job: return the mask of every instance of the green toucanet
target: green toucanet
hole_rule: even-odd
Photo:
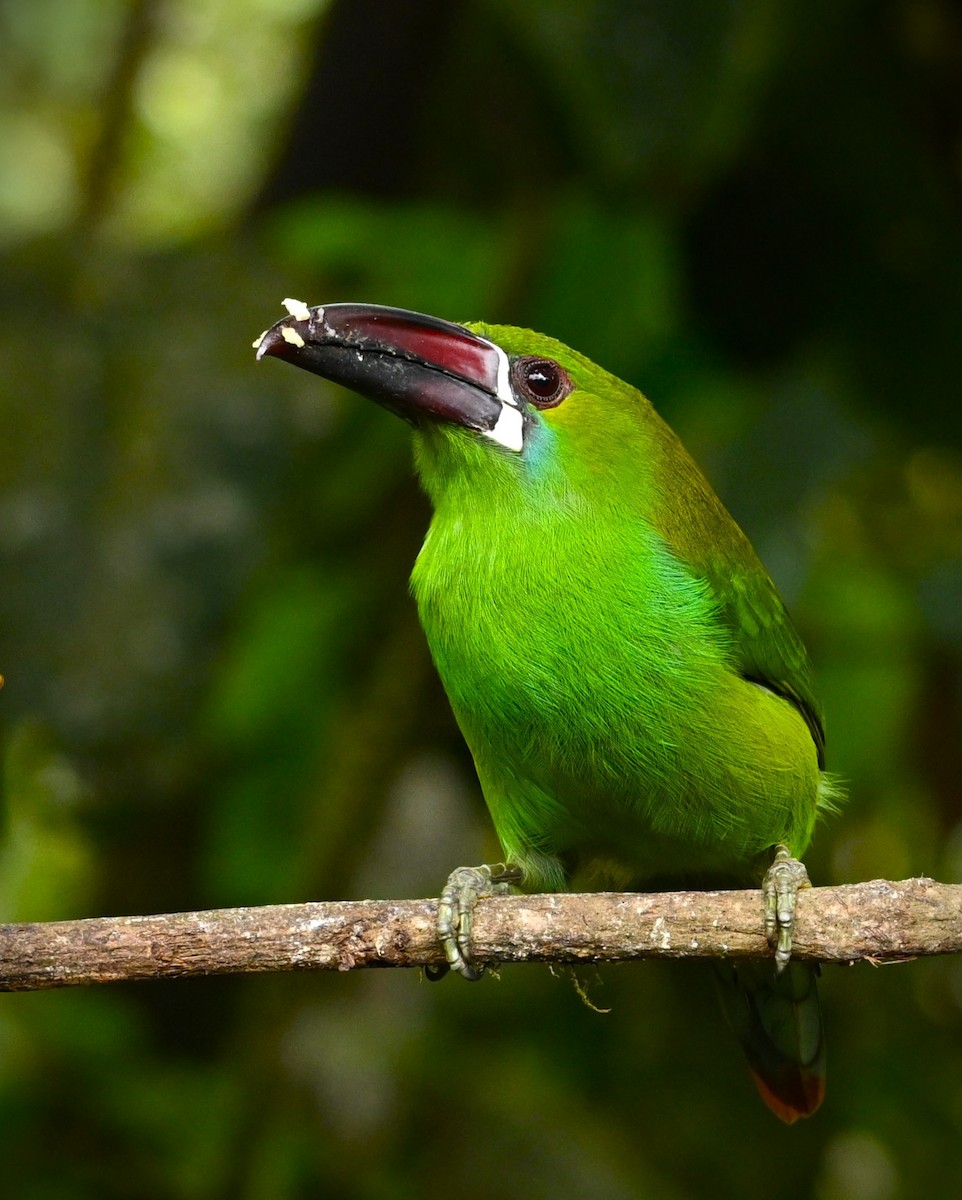
[[[666,879],[767,885],[766,923],[778,942],[777,962],[722,962],[717,970],[724,1007],[768,1105],[786,1121],[815,1111],[824,1091],[824,1049],[813,965],[789,960],[794,893],[807,880],[800,862],[820,810],[831,807],[834,785],[824,773],[822,720],[808,656],[770,578],[749,543],[681,444],[642,394],[552,338],[510,327],[452,323],[415,313],[373,305],[339,304],[313,308],[286,300],[289,315],[255,341],[259,356],[272,355],[347,386],[407,419],[414,427],[416,466],[435,512],[411,579],[420,617],[438,671],[469,747],[508,867],[461,869],[452,875],[440,908],[439,929],[450,964],[471,978],[469,914],[477,895],[519,880],[528,888],[563,889],[575,878],[625,888]]]

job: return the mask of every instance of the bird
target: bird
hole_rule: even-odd
[[[379,304],[310,305],[288,298],[286,315],[253,342],[259,358],[274,357],[338,383],[398,414],[413,427],[414,466],[434,512],[410,580],[426,641],[473,761],[505,862],[455,869],[441,894],[437,927],[449,966],[471,980],[484,970],[471,960],[471,911],[479,897],[512,887],[557,891],[579,884],[627,889],[665,878],[764,887],[764,925],[775,950],[774,960],[718,960],[715,971],[724,1010],[767,1106],[788,1124],[817,1110],[825,1093],[825,1049],[814,964],[790,958],[795,897],[809,882],[802,860],[819,816],[836,808],[840,786],[825,770],[823,717],[809,656],[769,575],[748,540],[680,441],[641,392],[553,338],[515,327],[448,320]]]

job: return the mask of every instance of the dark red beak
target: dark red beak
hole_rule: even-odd
[[[255,343],[258,359],[272,355],[354,390],[417,425],[425,418],[451,423],[490,436],[508,449],[521,450],[523,413],[510,388],[507,356],[498,346],[461,326],[411,311],[374,305],[335,304],[310,308],[296,301],[286,301],[290,315],[269,328]]]

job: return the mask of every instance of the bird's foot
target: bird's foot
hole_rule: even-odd
[[[506,864],[486,865],[475,867],[459,867],[451,873],[442,891],[438,906],[437,921],[437,933],[447,960],[445,964],[425,967],[425,976],[432,981],[440,980],[450,970],[458,971],[466,980],[475,981],[482,976],[486,967],[473,965],[471,961],[471,932],[473,911],[479,899],[489,896],[507,894],[513,884],[520,883],[523,874],[520,868]]]
[[[765,902],[765,929],[768,940],[775,950],[776,973],[781,973],[790,961],[795,920],[797,898],[799,890],[811,886],[807,871],[803,863],[793,857],[787,846],[780,844],[775,847],[773,860],[763,880],[763,890]]]

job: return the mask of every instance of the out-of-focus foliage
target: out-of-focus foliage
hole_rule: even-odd
[[[249,344],[287,294],[316,302],[359,299],[542,328],[640,385],[682,434],[768,562],[812,646],[829,716],[829,763],[849,784],[845,813],[820,830],[808,864],[819,882],[924,874],[962,882],[962,16],[951,0],[680,0],[619,5],[613,0],[335,0],[48,0],[0,7],[0,630],[2,793],[0,920],[37,920],[306,898],[434,894],[450,867],[496,854],[472,773],[424,649],[405,583],[428,513],[411,477],[405,429],[386,414],[277,363],[256,367]],[[585,981],[603,1015],[588,1011],[565,975],[514,967],[478,986],[423,986],[413,974],[234,979],[15,996],[0,1000],[0,1152],[4,1192],[21,1200],[479,1196],[501,1188],[532,1198],[817,1197],[821,1200],[893,1200],[962,1190],[962,960],[824,972],[831,1077],[824,1111],[804,1125],[782,1129],[756,1099],[701,969],[653,965],[603,970]]]

